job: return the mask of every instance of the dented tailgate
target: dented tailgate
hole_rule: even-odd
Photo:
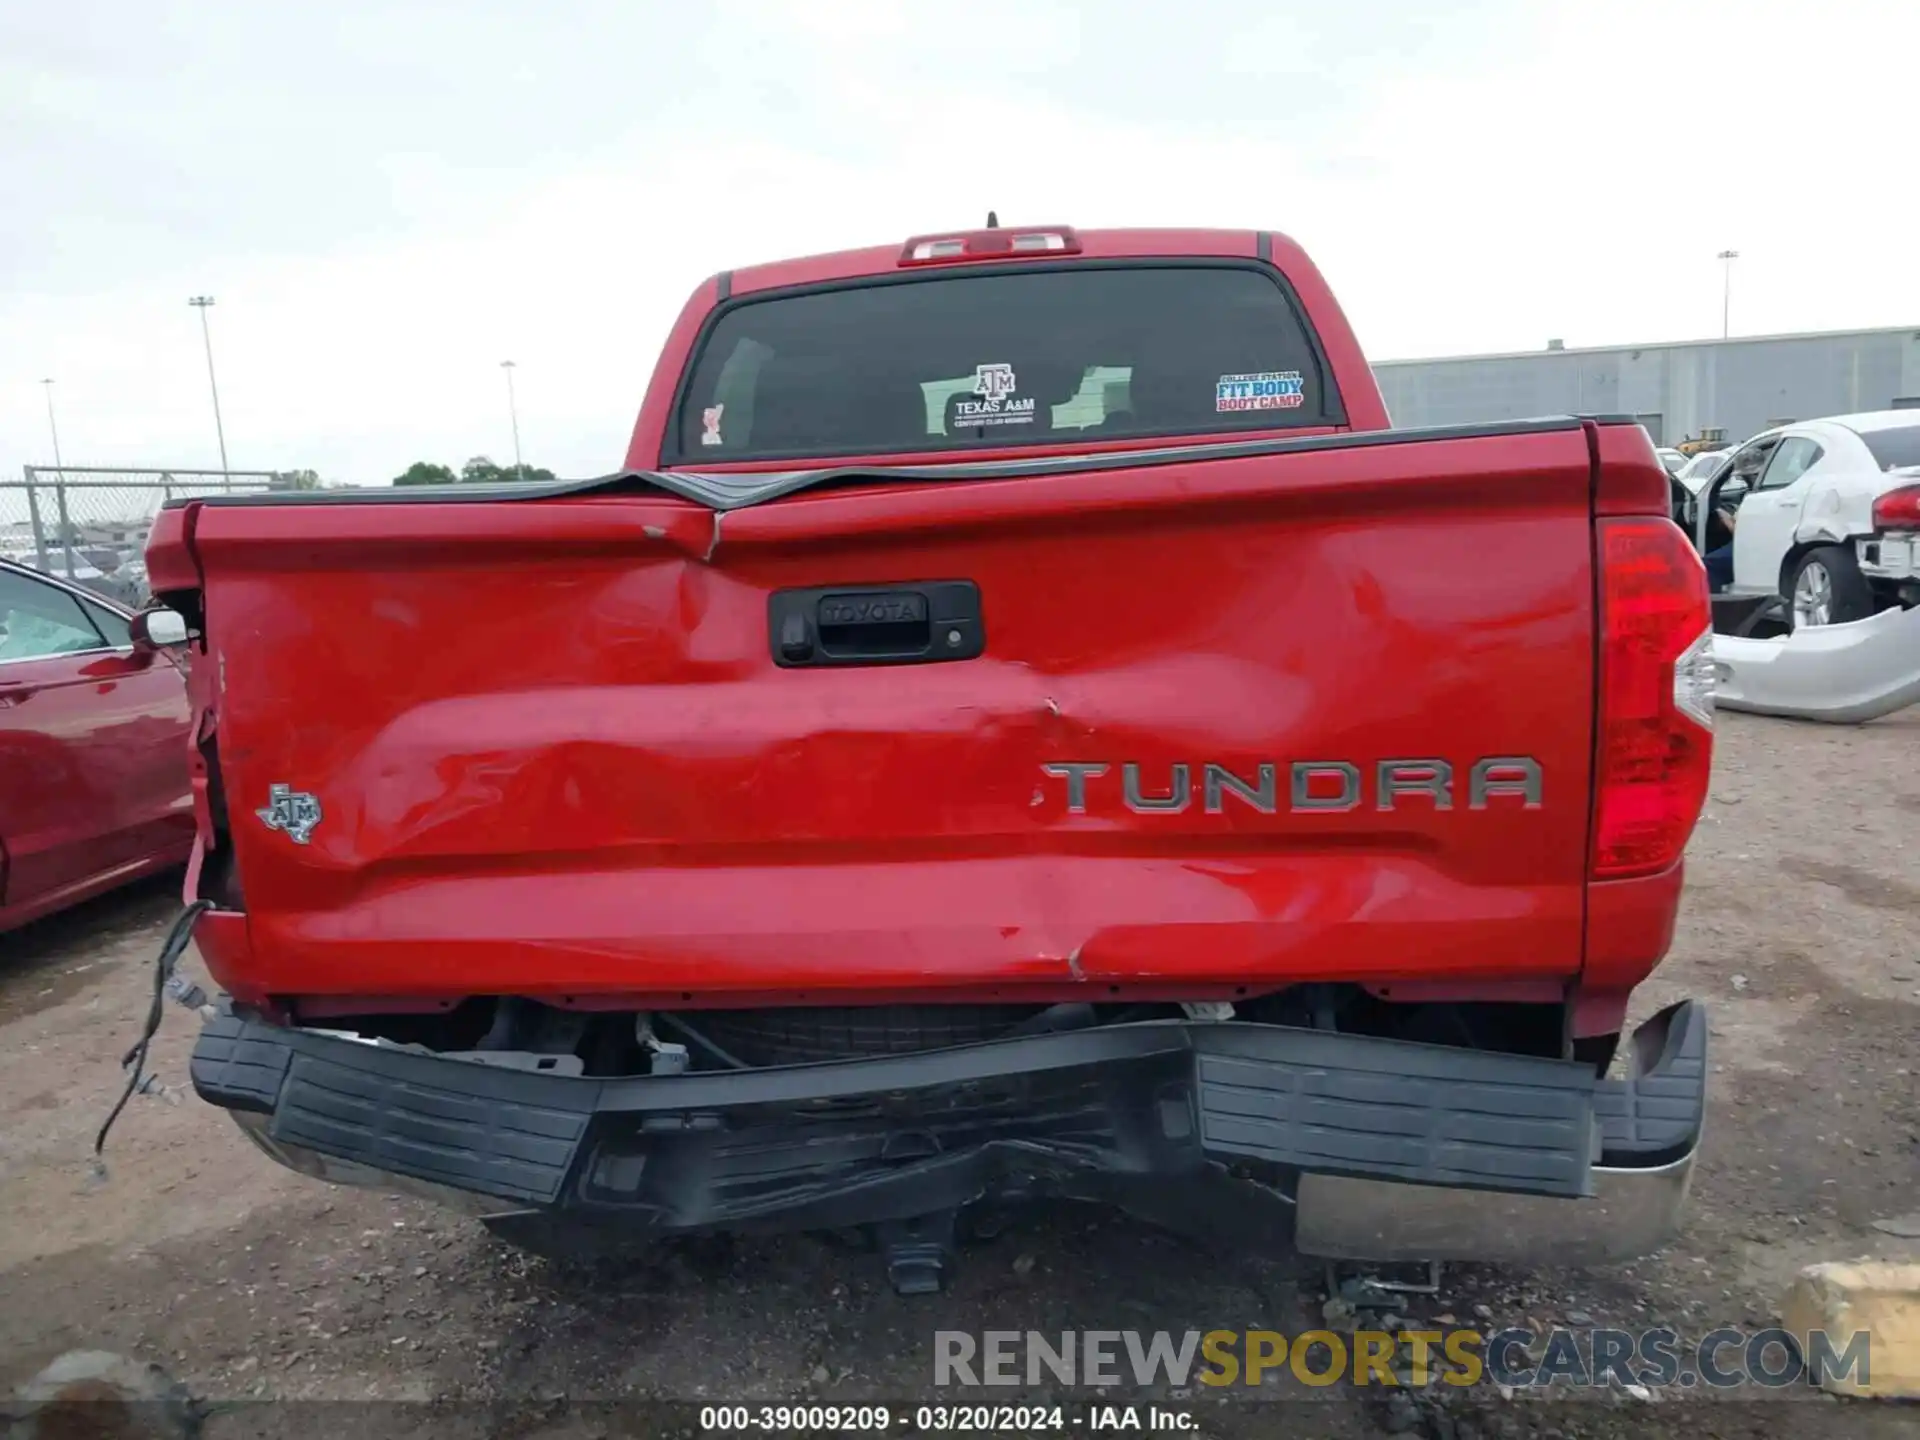
[[[218,755],[255,959],[235,993],[620,996],[725,1004],[747,995],[943,994],[1213,984],[1259,989],[1315,978],[1568,975],[1579,969],[1592,750],[1593,606],[1588,438],[1572,420],[1458,431],[1299,440],[1154,459],[889,476],[811,488],[727,512],[642,484],[201,506],[191,526],[214,668]],[[781,656],[781,606],[843,595],[893,597],[890,611],[837,611],[850,623],[921,620],[910,597],[959,584],[976,596],[967,646],[926,660],[809,664]]]

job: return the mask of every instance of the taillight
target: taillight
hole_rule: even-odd
[[[1874,530],[1920,530],[1920,485],[1910,485],[1884,493],[1875,499],[1871,509]]]
[[[1610,879],[1661,872],[1679,860],[1703,807],[1710,779],[1714,678],[1710,605],[1704,566],[1681,530],[1665,518],[1602,518],[1597,521],[1600,610],[1599,690],[1595,820],[1591,876]]]

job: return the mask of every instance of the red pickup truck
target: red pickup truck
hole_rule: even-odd
[[[666,344],[620,473],[587,482],[217,496],[166,509],[148,550],[154,590],[191,625],[200,952],[229,1000],[198,1041],[192,1080],[279,1161],[314,1174],[447,1195],[530,1248],[600,1248],[688,1230],[870,1226],[903,1290],[935,1288],[971,1218],[1032,1197],[1090,1198],[1169,1223],[1341,1257],[1607,1259],[1657,1247],[1677,1225],[1703,1115],[1706,1017],[1689,1001],[1648,1020],[1609,1079],[1630,995],[1667,950],[1711,757],[1712,676],[1707,587],[1646,434],[1627,419],[1577,418],[1396,431],[1336,299],[1301,249],[1277,233],[1034,228],[946,234],[718,275],[694,293]]]

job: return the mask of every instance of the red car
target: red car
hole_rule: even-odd
[[[187,859],[195,836],[188,763],[190,714],[184,682],[184,653],[164,626],[180,624],[171,614],[153,625],[90,591],[21,566],[0,561],[0,932]]]

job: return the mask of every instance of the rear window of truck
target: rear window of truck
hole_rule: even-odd
[[[679,463],[955,450],[1131,437],[1212,435],[1341,424],[1339,405],[1312,336],[1294,300],[1269,270],[1229,265],[1081,265],[1070,267],[954,274],[782,294],[735,303],[708,328],[681,396],[672,459]]]

